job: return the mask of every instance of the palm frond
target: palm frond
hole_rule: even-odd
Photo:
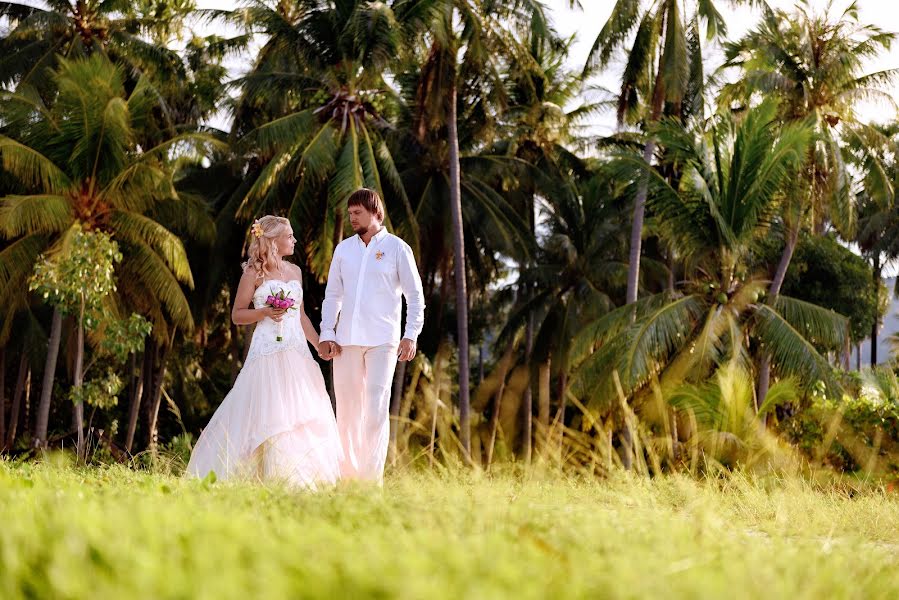
[[[782,295],[778,295],[775,301],[775,309],[779,315],[806,339],[816,346],[832,350],[842,350],[847,341],[849,333],[849,323],[847,318],[833,311],[808,302]]]
[[[818,381],[822,381],[832,390],[838,390],[839,386],[834,377],[831,368],[826,361],[803,335],[772,308],[766,305],[760,305],[755,313],[755,333],[764,348],[771,354],[773,366],[777,372],[784,376],[794,375],[805,385],[813,384]]]
[[[70,203],[65,197],[56,195],[36,195],[24,196],[10,195],[0,199],[0,233],[9,238],[17,237],[24,235],[57,233],[65,230],[70,226],[74,218]]]
[[[147,293],[134,301],[148,305],[142,308],[148,313],[159,310],[156,306],[161,305],[172,320],[182,331],[189,332],[193,330],[194,322],[189,303],[181,287],[166,263],[147,244],[129,242],[123,245],[123,260],[119,267],[121,273],[119,280],[133,280],[134,284],[145,289]]]
[[[638,22],[640,3],[632,0],[617,0],[609,17],[597,36],[590,50],[584,72],[584,74],[607,66],[614,52],[626,39]]]
[[[0,135],[0,155],[3,167],[17,178],[21,180],[24,185],[38,188],[45,193],[54,195],[63,193],[72,186],[72,182],[63,170],[38,151],[10,138]]]
[[[163,259],[166,267],[178,280],[193,288],[193,279],[187,255],[180,239],[154,220],[136,213],[124,211],[113,211],[109,216],[108,222],[116,238],[123,240],[133,245],[145,245],[149,247]]]

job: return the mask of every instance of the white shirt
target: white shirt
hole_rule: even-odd
[[[323,306],[320,341],[335,341],[342,346],[376,346],[390,343],[398,344],[400,340],[401,316],[401,295],[406,297],[407,315],[404,337],[415,342],[423,327],[425,303],[421,281],[411,248],[402,240],[382,228],[366,246],[359,235],[343,240],[335,249],[330,267]]]

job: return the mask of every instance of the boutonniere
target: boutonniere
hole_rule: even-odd
[[[377,251],[375,254],[376,261],[377,260],[382,260],[385,254],[383,251]]]

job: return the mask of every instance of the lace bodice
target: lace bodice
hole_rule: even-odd
[[[279,352],[292,348],[297,348],[302,353],[312,359],[311,352],[300,322],[300,309],[303,298],[303,289],[300,281],[294,280],[286,282],[279,280],[267,280],[256,289],[253,298],[254,308],[264,308],[267,297],[276,293],[283,289],[295,301],[294,309],[288,310],[279,324],[268,317],[257,323],[252,337],[250,349],[246,360],[247,364],[257,357]],[[276,341],[279,334],[283,341]]]

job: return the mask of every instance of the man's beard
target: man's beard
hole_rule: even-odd
[[[368,230],[368,228],[367,227],[363,227],[359,226],[361,227],[355,227],[354,230],[356,234],[361,235],[365,234]]]

